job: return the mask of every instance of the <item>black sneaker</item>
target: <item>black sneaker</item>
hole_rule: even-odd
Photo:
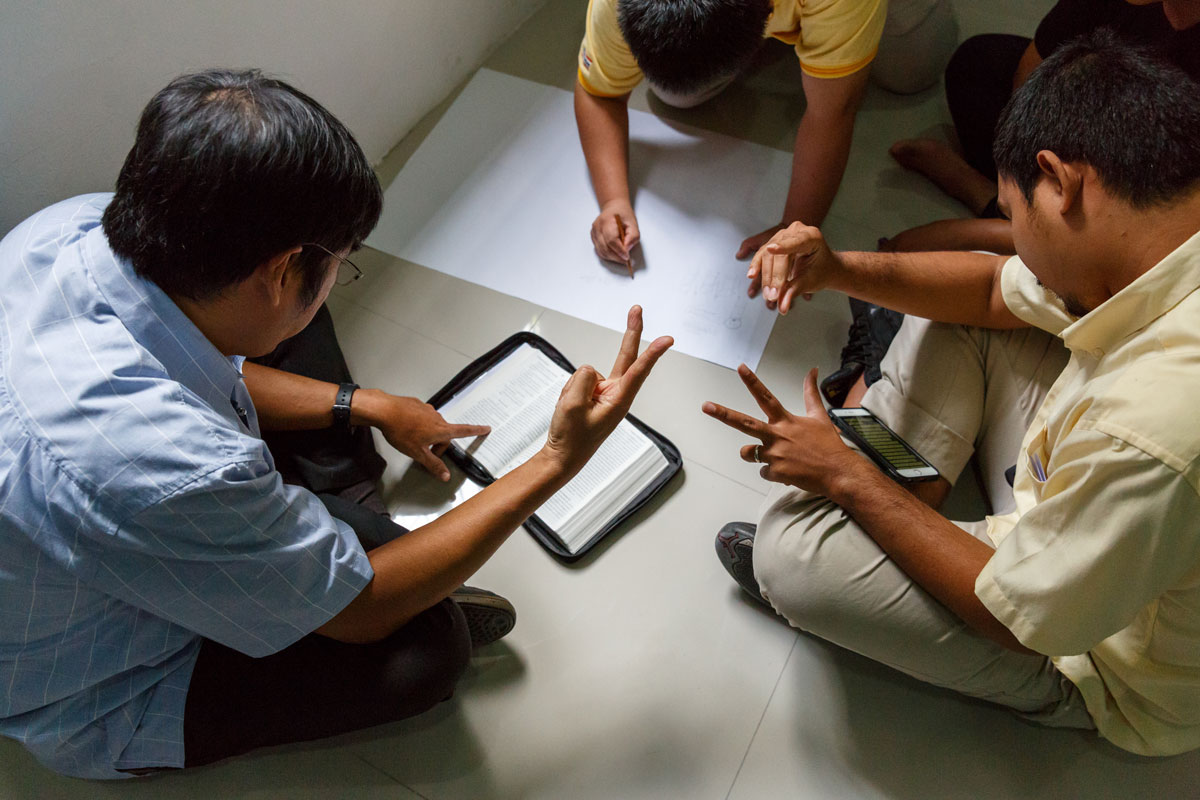
[[[868,326],[868,304],[855,298],[848,298],[851,310],[852,318],[846,345],[842,349],[839,359],[840,365],[838,369],[824,378],[819,385],[820,390],[830,404],[837,408],[842,407],[850,390],[862,375],[870,355],[870,334]]]
[[[473,649],[478,649],[494,642],[508,634],[515,627],[516,617],[515,607],[505,598],[491,591],[464,585],[450,594],[450,599],[458,605],[465,617]]]
[[[881,378],[881,363],[898,331],[903,321],[904,314],[873,304],[866,304],[869,308],[867,314],[870,349],[864,372],[865,385],[870,386]]]
[[[760,603],[770,606],[761,593],[753,572],[752,558],[756,524],[751,522],[729,522],[718,532],[715,542],[717,557],[725,568],[743,590]]]
[[[840,367],[820,382],[820,390],[832,407],[842,407],[852,387],[862,376],[868,386],[881,378],[880,364],[903,319],[903,314],[854,298],[848,298],[852,315],[847,342],[840,355]]]

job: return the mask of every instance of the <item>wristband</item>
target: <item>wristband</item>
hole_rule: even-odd
[[[349,431],[351,427],[351,400],[358,385],[353,383],[342,383],[339,387],[332,410],[334,427]]]

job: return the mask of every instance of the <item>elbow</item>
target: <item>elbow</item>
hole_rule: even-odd
[[[413,614],[397,613],[395,609],[388,609],[376,599],[372,592],[374,581],[373,579],[356,597],[337,614],[316,630],[321,635],[348,644],[370,644],[384,640],[410,620]]]
[[[817,135],[832,141],[844,141],[848,145],[853,131],[856,119],[856,107],[846,108],[839,107],[831,109],[810,109],[806,111],[801,119],[799,131],[807,130],[812,132],[808,135]]]
[[[1088,653],[1105,638],[1104,634],[1079,627],[1038,625],[1024,628],[1020,639],[1009,629],[1000,625],[1012,643],[1000,642],[1010,649],[1047,658],[1076,656]]]
[[[345,621],[339,624],[323,626],[317,631],[327,637],[346,644],[372,644],[384,640],[392,631],[378,624]]]
[[[1044,656],[1044,654],[1028,647],[1019,640],[1009,631],[1005,628],[998,636],[994,637],[1003,647],[1014,652],[1026,655]]]
[[[861,98],[857,96],[852,96],[818,104],[811,104],[805,111],[802,118],[802,124],[806,123],[828,130],[852,130],[861,104]]]

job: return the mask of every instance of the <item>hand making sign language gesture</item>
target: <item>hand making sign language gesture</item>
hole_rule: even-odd
[[[657,337],[639,356],[638,351],[643,328],[641,307],[635,305],[629,310],[626,330],[612,369],[607,379],[591,366],[581,366],[568,380],[563,388],[551,422],[545,451],[559,457],[564,467],[573,472],[581,468],[626,415],[637,393],[656,362],[674,342],[670,336]]]
[[[795,222],[777,233],[755,253],[747,273],[750,284],[747,295],[754,297],[762,290],[767,307],[785,314],[789,311],[797,294],[808,300],[818,289],[833,288],[830,283],[842,266],[839,258],[828,246],[818,228]]]
[[[765,421],[711,402],[704,403],[702,409],[704,413],[759,440],[759,444],[742,446],[740,456],[744,461],[763,463],[760,474],[766,480],[785,484],[828,496],[830,483],[849,471],[847,467],[864,458],[844,443],[834,423],[829,419],[818,392],[815,367],[806,376],[804,390],[806,413],[801,416],[791,414],[749,368],[743,363],[738,369],[738,374],[766,417]]]

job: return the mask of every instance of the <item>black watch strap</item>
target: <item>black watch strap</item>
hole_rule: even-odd
[[[353,383],[342,383],[339,387],[332,410],[334,427],[349,430],[351,426],[351,400],[358,385]]]

